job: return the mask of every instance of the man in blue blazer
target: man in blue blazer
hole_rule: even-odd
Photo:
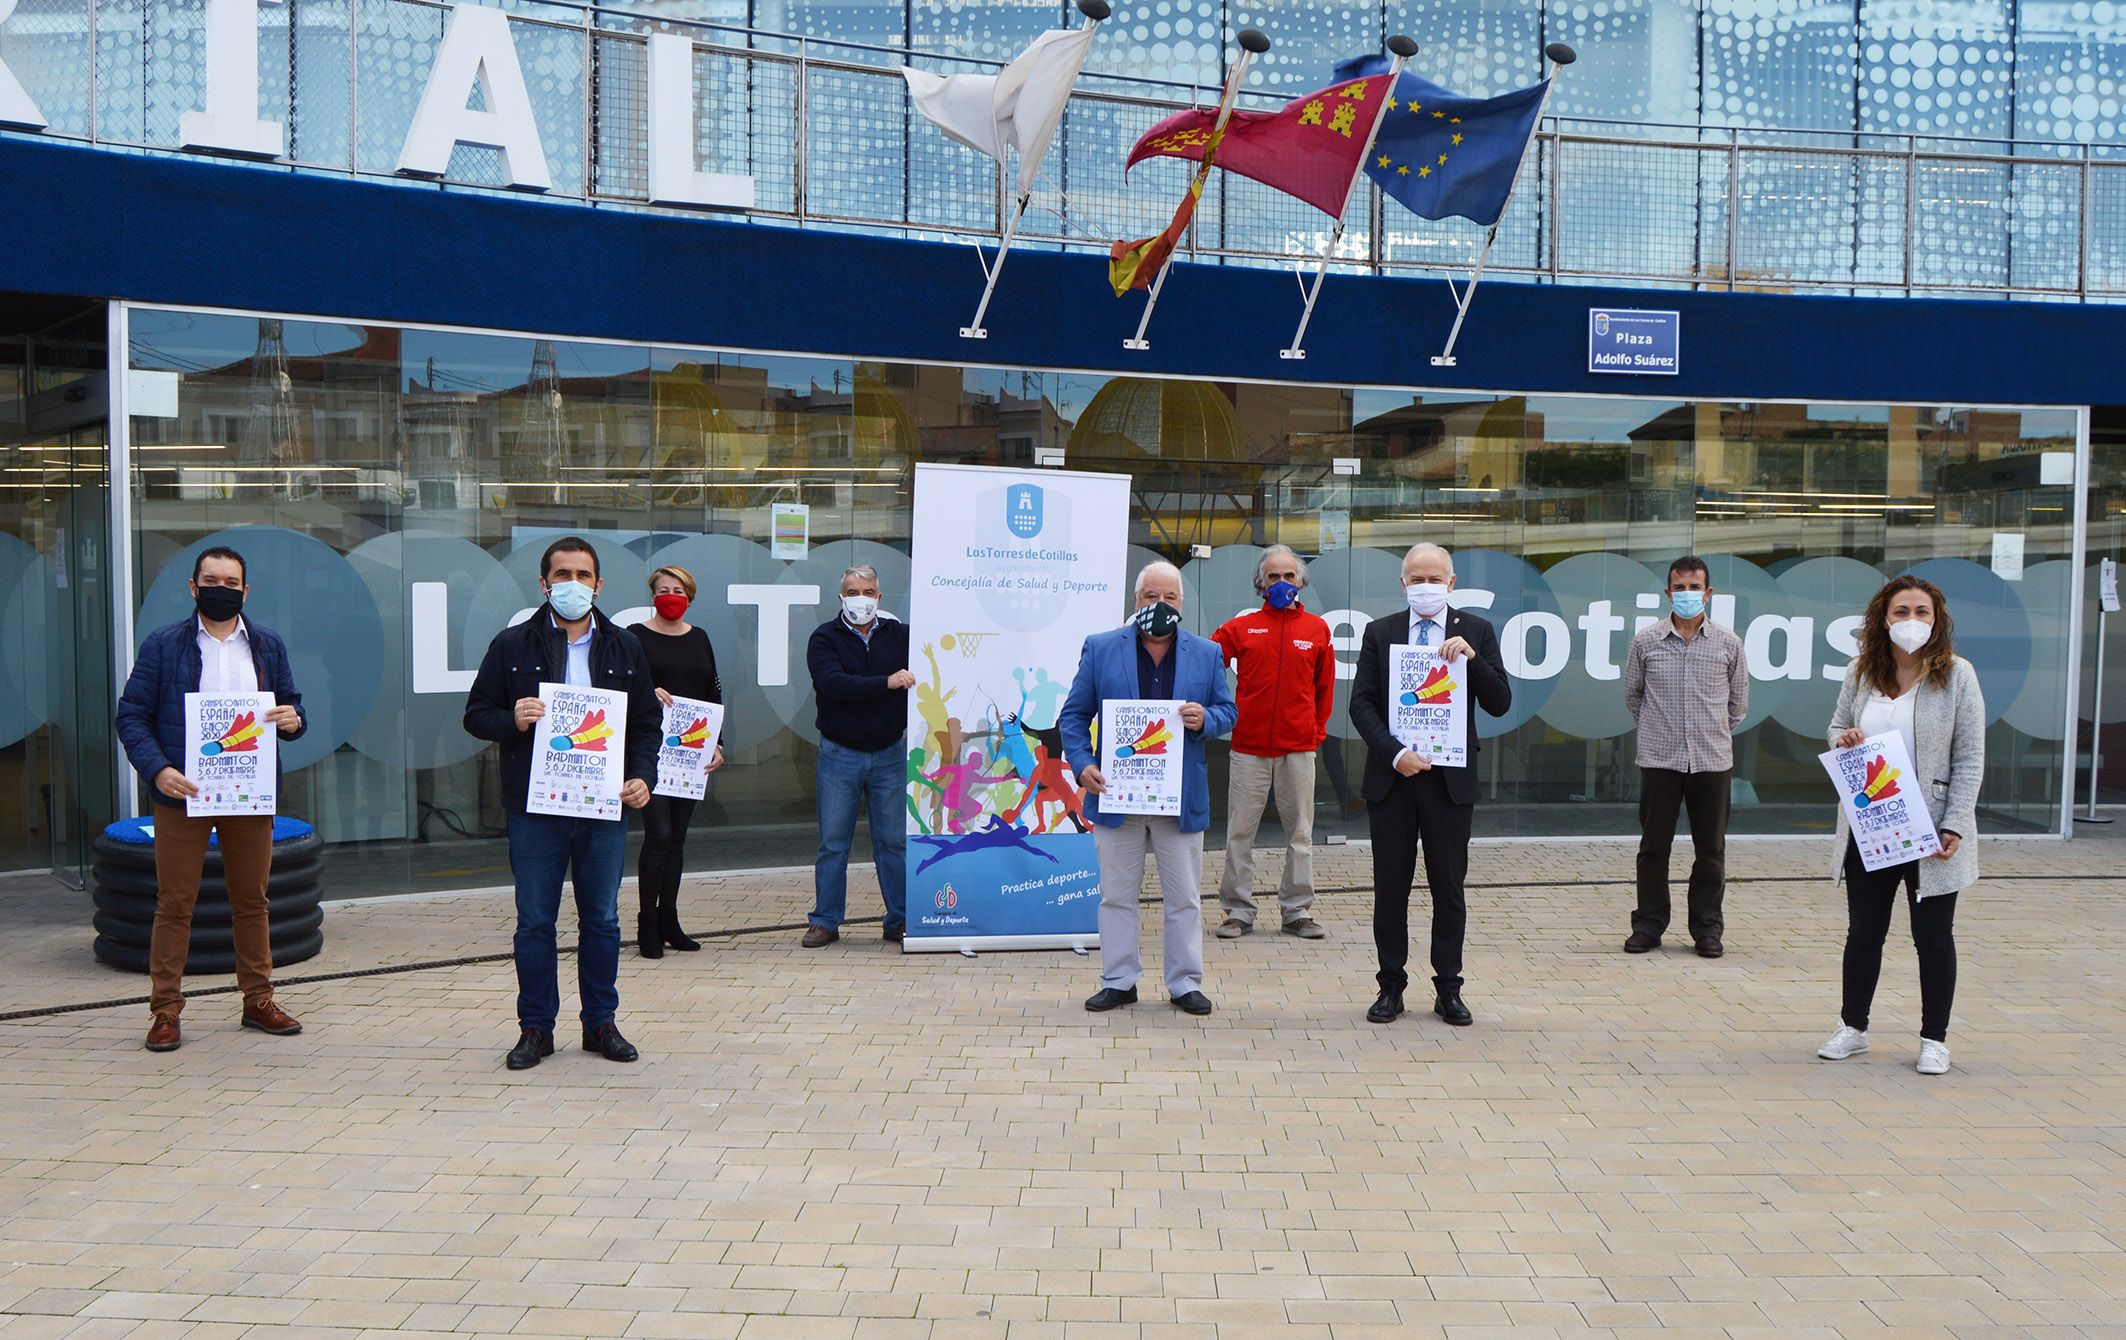
[[[283,741],[296,740],[308,727],[282,638],[241,614],[248,592],[246,561],[233,549],[215,545],[197,555],[189,588],[195,602],[194,614],[154,631],[144,640],[117,705],[116,728],[133,768],[149,784],[154,810],[157,905],[150,946],[151,1024],[144,1044],[149,1051],[168,1052],[181,1046],[182,976],[191,945],[192,922],[209,842],[218,835],[242,999],[241,1026],[277,1036],[299,1033],[302,1025],[274,1002],[268,897],[275,821],[272,815],[190,816],[186,801],[200,789],[185,773],[185,701],[187,693],[267,693],[275,703],[261,715]]]
[[[1144,567],[1135,584],[1135,613],[1124,627],[1086,638],[1073,683],[1058,721],[1065,757],[1086,796],[1084,815],[1092,822],[1101,875],[1099,926],[1103,967],[1100,990],[1086,1000],[1086,1009],[1100,1012],[1136,1002],[1141,971],[1139,909],[1147,851],[1157,858],[1164,906],[1164,982],[1174,1005],[1193,1015],[1208,1015],[1214,1006],[1203,990],[1201,879],[1204,833],[1209,823],[1209,786],[1203,741],[1229,732],[1238,715],[1217,644],[1180,628],[1183,599],[1182,573],[1170,563],[1155,562]],[[1106,790],[1090,731],[1108,699],[1178,700],[1184,729],[1181,810],[1178,816],[1102,814],[1098,799]]]

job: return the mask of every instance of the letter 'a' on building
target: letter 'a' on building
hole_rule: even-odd
[[[1019,217],[1017,141],[999,164],[915,116],[881,48],[936,76],[982,67],[1010,102],[1003,66],[1036,39],[1010,0],[840,6],[832,35],[806,34],[804,75],[782,39],[660,11],[654,29],[617,10],[366,0],[354,9],[269,0],[124,7],[107,0],[0,0],[0,615],[0,869],[89,874],[93,833],[148,801],[112,736],[113,699],[147,634],[188,616],[191,560],[215,544],[247,558],[246,618],[289,641],[311,729],[280,747],[282,812],[318,826],[332,887],[349,895],[489,883],[506,856],[491,748],[462,730],[465,690],[495,633],[539,607],[539,555],[564,533],[597,545],[607,618],[649,619],[649,573],[676,564],[701,582],[687,617],[711,640],[723,689],[725,763],[703,797],[700,868],[803,865],[812,859],[817,713],[805,654],[852,565],[878,570],[883,614],[914,628],[928,590],[983,613],[912,645],[910,834],[951,825],[932,786],[1044,761],[1076,652],[1031,644],[1054,602],[1081,599],[1118,627],[1147,562],[1180,563],[1193,633],[1255,609],[1262,545],[1287,544],[1310,564],[1300,604],[1327,623],[1338,687],[1315,792],[1318,838],[1368,836],[1346,696],[1368,622],[1403,609],[1400,557],[1419,540],[1454,553],[1458,604],[1491,620],[1515,693],[1507,716],[1479,715],[1482,836],[1628,835],[1638,827],[1624,682],[1632,636],[1669,616],[1667,561],[1696,553],[1710,566],[1709,618],[1740,636],[1752,689],[1735,748],[1735,832],[1819,833],[1832,801],[1815,758],[1873,591],[1908,570],[1941,587],[1984,686],[1990,745],[1980,815],[1988,833],[2061,830],[2096,664],[2093,575],[2126,508],[2126,411],[2103,361],[2059,357],[2062,324],[2090,333],[2078,347],[2126,347],[2125,205],[2102,189],[2104,112],[2037,87],[2038,71],[2126,69],[2126,39],[2012,0],[2009,45],[1933,54],[1931,109],[1898,97],[1920,68],[1901,43],[1853,56],[1849,16],[1795,16],[1784,60],[1829,100],[1771,89],[1743,108],[1715,87],[1753,39],[1706,29],[1706,60],[1679,75],[1659,41],[1619,31],[1560,75],[1560,90],[1666,229],[1625,226],[1615,199],[1557,177],[1553,143],[1526,158],[1450,370],[1431,366],[1453,318],[1421,302],[1452,224],[1398,210],[1322,288],[1304,363],[1281,359],[1303,299],[1266,288],[1294,217],[1221,188],[1199,208],[1146,349],[1121,348],[1148,295],[1112,296],[1086,192],[1169,218],[1186,175],[1120,174],[1116,118],[1063,116]],[[1221,12],[1207,0],[1174,0],[1198,50],[1101,22],[1083,68],[1218,83]],[[1768,127],[1915,135],[1920,189],[1968,156],[2003,170],[1956,177],[1970,207],[1916,210],[1910,249],[1867,221],[1905,218],[1906,165]],[[1304,14],[1247,73],[1247,108],[1267,109],[1323,88],[1333,57]],[[1704,210],[1729,154],[1678,180],[1641,123],[1690,121],[1740,129],[1738,213]],[[1084,552],[1076,474],[1128,480],[1127,527],[1110,552]],[[919,535],[913,481],[928,464],[998,471]],[[1169,113],[1169,88],[1103,76],[1097,91],[1145,127]],[[1421,164],[1452,193],[1469,135],[1447,114]],[[1825,167],[1860,193],[1844,215],[1805,192],[1755,189]],[[1020,223],[976,343],[959,340],[1014,216]],[[1507,69],[1526,43],[1508,27],[1457,53]],[[918,588],[910,554],[927,545],[965,556]],[[988,895],[955,878],[946,917]],[[961,824],[977,828],[992,801],[976,786]],[[1224,787],[1212,787],[1211,844],[1225,831]],[[1084,32],[1089,12],[1038,24]]]

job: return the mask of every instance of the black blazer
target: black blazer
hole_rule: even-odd
[[[1364,634],[1349,708],[1351,721],[1368,748],[1362,791],[1367,802],[1383,801],[1398,776],[1393,763],[1404,747],[1391,733],[1382,686],[1387,682],[1391,649],[1408,642],[1411,616],[1407,609],[1370,621]],[[1461,637],[1469,643],[1473,652],[1468,668],[1475,704],[1493,716],[1502,716],[1511,708],[1511,686],[1492,625],[1480,615],[1450,608],[1445,617],[1444,638]],[[1439,770],[1453,804],[1474,804],[1478,792],[1475,761],[1479,748],[1473,711],[1469,717],[1469,766]]]

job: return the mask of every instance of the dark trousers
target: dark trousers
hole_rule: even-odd
[[[1643,767],[1639,815],[1643,833],[1637,856],[1637,905],[1632,918],[1632,929],[1659,938],[1671,922],[1669,863],[1680,811],[1687,814],[1694,852],[1688,885],[1688,928],[1694,941],[1723,935],[1724,847],[1730,808],[1731,770],[1693,773]]]
[[[1907,893],[1912,935],[1918,955],[1922,1006],[1921,1038],[1945,1043],[1958,969],[1952,928],[1957,895],[1951,892],[1918,898],[1918,860],[1868,872],[1856,847],[1850,840],[1844,868],[1849,908],[1849,928],[1843,955],[1843,1023],[1862,1032],[1868,1029],[1871,1004],[1879,980],[1883,951],[1900,887]]]
[[[677,930],[676,901],[684,865],[684,844],[698,801],[654,794],[641,812],[644,836],[638,862],[638,892],[641,916],[656,919],[662,929]]]
[[[1465,882],[1474,806],[1453,803],[1437,769],[1413,777],[1397,776],[1384,800],[1369,805],[1375,897],[1373,928],[1380,967],[1376,977],[1382,989],[1400,993],[1407,988],[1409,902],[1420,848],[1432,900],[1430,961],[1439,992],[1458,992],[1462,986],[1463,948],[1466,924]]]

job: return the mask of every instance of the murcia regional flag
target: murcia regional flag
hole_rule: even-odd
[[[1017,150],[1019,194],[1024,194],[1048,149],[1089,50],[1096,26],[1044,32],[1016,59],[996,75],[961,74],[941,76],[901,66],[915,108],[951,138],[1002,162],[1006,144]]]

